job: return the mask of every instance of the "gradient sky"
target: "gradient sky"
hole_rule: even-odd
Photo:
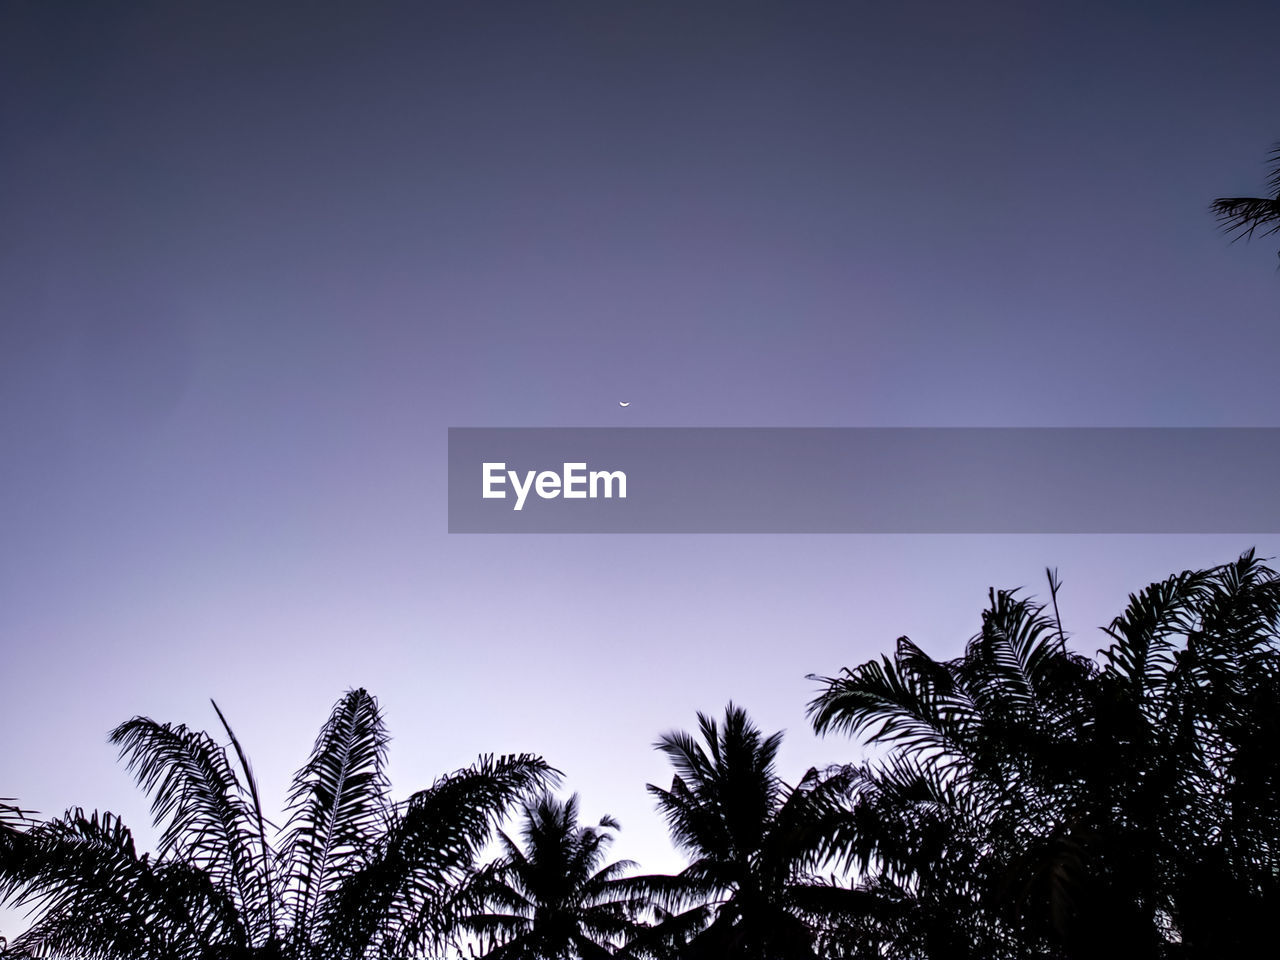
[[[250,752],[267,798],[281,798],[334,699],[357,684],[380,696],[392,731],[392,776],[399,796],[488,751],[536,750],[563,769],[590,819],[611,811],[624,825],[615,851],[657,871],[678,866],[643,785],[670,779],[653,739],[736,698],[768,729],[788,729],[783,774],[861,755],[852,741],[813,738],[803,718],[815,674],[883,653],[904,632],[938,656],[953,655],[976,629],[988,585],[1042,588],[1044,566],[1061,568],[1064,617],[1086,651],[1130,591],[1176,570],[1226,561],[1252,545],[1280,554],[1277,537],[448,536],[444,450],[447,426],[1280,425],[1280,242],[1228,245],[1206,209],[1213,197],[1261,192],[1266,150],[1280,135],[1280,6],[1225,3],[1050,3],[77,3],[6,0],[0,8],[0,793],[51,815],[75,804],[121,811],[145,837],[146,807],[105,740],[110,727],[136,713],[210,728],[214,696]]]

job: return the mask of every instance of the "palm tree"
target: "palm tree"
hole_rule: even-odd
[[[1280,143],[1276,143],[1268,157],[1269,174],[1266,187],[1274,194],[1269,197],[1251,197],[1219,198],[1213,201],[1210,208],[1225,231],[1234,235],[1231,239],[1252,239],[1256,232],[1261,230],[1260,236],[1267,236],[1280,232]]]
[[[836,730],[866,735],[869,742],[891,747],[882,760],[854,768],[857,825],[848,854],[875,906],[852,927],[862,937],[874,934],[887,942],[889,955],[1013,956],[1027,944],[1018,922],[1001,911],[985,909],[1007,887],[1010,863],[1065,819],[1060,808],[1069,798],[1056,791],[1061,781],[1079,774],[1085,715],[1080,694],[1093,672],[1089,661],[1067,651],[1061,625],[1040,606],[1009,591],[992,591],[981,629],[958,660],[939,664],[906,638],[899,639],[895,654],[821,681],[827,686],[809,707],[818,733]],[[1057,582],[1050,579],[1056,603]]]
[[[1057,580],[1050,578],[1054,613],[1011,592],[993,592],[981,629],[958,659],[938,663],[903,637],[895,654],[830,677],[810,708],[816,730],[863,733],[888,748],[883,759],[855,769],[855,824],[848,849],[873,907],[852,918],[845,932],[849,939],[878,940],[881,956],[1194,958],[1232,955],[1268,932],[1267,922],[1280,898],[1280,759],[1273,748],[1280,731],[1280,655],[1276,642],[1280,608],[1280,579],[1249,552],[1230,565],[1177,575],[1139,592],[1106,630],[1110,644],[1097,663],[1070,652],[1057,612]]]
[[[504,832],[499,836],[504,856],[477,874],[470,893],[484,908],[464,920],[463,926],[481,942],[488,960],[566,960],[608,957],[645,928],[642,919],[651,909],[645,878],[626,878],[624,874],[635,866],[631,861],[604,862],[618,823],[607,815],[595,826],[580,826],[577,795],[562,803],[547,793],[524,805],[522,832],[523,847]]]
[[[704,714],[697,715],[701,742],[685,731],[669,732],[655,746],[667,755],[675,771],[670,790],[648,785],[678,847],[692,859],[688,867],[675,877],[654,885],[664,908],[683,910],[669,915],[651,938],[642,938],[632,951],[658,942],[658,936],[677,944],[681,958],[811,958],[820,955],[830,920],[852,905],[848,892],[817,874],[831,859],[842,831],[848,828],[847,776],[843,771],[827,777],[811,768],[793,788],[780,779],[774,765],[783,734],[762,735],[743,709],[729,703],[722,725]]]
[[[0,900],[35,908],[36,920],[12,945],[36,956],[102,960],[238,960],[242,958],[395,958],[415,956],[449,936],[451,895],[507,808],[530,790],[542,788],[556,773],[533,756],[486,757],[396,804],[389,799],[385,764],[388,739],[378,702],[362,688],[344,694],[320,731],[309,760],[295,776],[288,800],[288,821],[269,838],[255,779],[241,745],[214,704],[237,762],[234,768],[225,747],[205,733],[136,716],[110,734],[141,787],[149,793],[160,838],[156,854],[138,854],[130,830],[113,814],[75,810],[9,837],[0,852]]]

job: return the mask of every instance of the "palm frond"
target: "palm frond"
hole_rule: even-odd
[[[259,836],[256,818],[245,800],[244,788],[229,765],[225,751],[205,733],[144,718],[136,717],[116,727],[110,736],[141,788],[150,795],[153,819],[161,831],[158,856],[182,859],[204,869],[215,883],[225,887],[254,929],[266,921],[257,909],[267,900],[265,878],[256,872],[253,848]]]
[[[350,690],[336,705],[322,728],[307,764],[295,775],[288,801],[291,817],[285,828],[283,848],[288,858],[288,898],[292,911],[292,933],[302,944],[310,941],[314,917],[325,904],[325,897],[362,864],[365,855],[386,822],[390,812],[385,766],[388,737],[376,699],[362,689]]]
[[[676,913],[663,913],[655,925],[641,930],[618,952],[617,956],[633,960],[669,960],[682,955],[688,944],[711,924],[715,916],[715,906],[704,904]]]
[[[1115,642],[1101,653],[1107,672],[1119,680],[1131,702],[1140,703],[1148,691],[1171,666],[1174,649],[1169,637],[1193,629],[1197,610],[1211,590],[1212,573],[1185,571],[1160,582],[1151,584],[1137,594],[1130,595],[1127,607],[1104,631]]]
[[[335,889],[316,940],[327,956],[360,956],[370,949],[409,954],[445,943],[474,904],[464,881],[479,854],[513,804],[556,782],[560,773],[534,754],[498,757],[484,756],[471,766],[439,779],[433,786],[413,795],[392,813],[384,835],[372,847],[369,857]]]
[[[851,768],[833,768],[825,773],[811,767],[796,785],[785,790],[785,798],[778,807],[762,845],[761,863],[773,870],[772,883],[779,888],[787,886],[836,859],[848,843],[852,824],[852,792],[857,773]]]
[[[1217,219],[1221,229],[1231,235],[1232,242],[1242,239],[1249,240],[1256,235],[1265,237],[1280,232],[1280,143],[1276,143],[1267,157],[1268,168],[1267,185],[1272,195],[1268,197],[1226,197],[1215,199],[1209,207]]]
[[[14,948],[35,956],[59,956],[86,959],[171,957],[197,959],[215,944],[247,944],[247,935],[229,898],[199,869],[184,863],[156,863],[137,853],[131,832],[113,814],[75,810],[23,833],[18,844],[0,860],[0,899],[33,910],[36,920],[15,940]]]
[[[951,669],[927,656],[906,637],[899,639],[895,657],[869,661],[856,668],[846,668],[835,678],[811,676],[810,680],[821,682],[826,686],[809,705],[810,720],[819,734],[835,731],[865,735],[870,743],[889,742],[909,751],[954,756],[965,754],[962,732],[969,727],[977,711]]]
[[[1211,208],[1223,230],[1231,235],[1232,241],[1252,239],[1256,235],[1265,237],[1280,231],[1280,199],[1268,198],[1238,197],[1234,198],[1219,198],[1212,203]]]
[[[211,699],[211,703],[219,720],[228,736],[234,749],[247,785],[252,805],[252,811],[257,828],[259,845],[259,869],[263,889],[267,892],[266,907],[268,937],[274,937],[276,932],[275,899],[276,893],[272,866],[275,859],[275,853],[268,842],[266,834],[267,821],[263,813],[257,781],[248,758],[240,742],[217,703]]]

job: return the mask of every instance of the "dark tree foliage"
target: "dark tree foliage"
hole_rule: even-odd
[[[462,919],[461,926],[480,943],[480,954],[489,960],[538,960],[552,958],[593,960],[609,956],[646,929],[644,919],[651,914],[651,892],[648,878],[626,876],[636,865],[630,861],[605,862],[618,823],[610,817],[603,817],[596,826],[579,825],[577,795],[562,803],[546,793],[524,806],[520,844],[504,831],[500,836],[502,856],[475,874],[468,891],[481,908]]]
[[[1266,187],[1271,196],[1222,198],[1214,200],[1210,208],[1215,215],[1222,229],[1231,235],[1233,240],[1253,238],[1255,234],[1264,237],[1280,232],[1280,142],[1273,147],[1268,157],[1268,177]]]
[[[304,767],[296,773],[288,801],[289,821],[269,839],[255,780],[242,748],[218,711],[236,762],[209,734],[136,716],[110,735],[141,787],[149,793],[161,844],[155,855],[137,852],[130,830],[114,814],[73,809],[62,817],[0,834],[0,900],[35,909],[34,923],[9,946],[33,956],[101,960],[340,960],[344,958],[410,958],[442,946],[453,931],[453,893],[505,812],[514,802],[554,780],[555,772],[535,756],[485,757],[397,804],[389,800],[385,764],[388,739],[377,701],[363,690],[351,690],[336,704]]]
[[[0,798],[0,861],[4,858],[8,850],[16,843],[21,832],[34,823],[33,812],[23,810],[12,798]],[[0,958],[17,958],[25,955],[18,948],[11,949],[7,938],[0,934]]]
[[[955,660],[936,661],[904,637],[889,655],[825,679],[809,710],[816,730],[865,736],[874,752],[866,763],[807,773],[790,786],[775,771],[782,734],[765,735],[732,703],[721,721],[699,714],[697,733],[669,732],[656,743],[674,768],[670,788],[648,787],[689,867],[674,876],[633,876],[630,864],[606,859],[615,823],[580,826],[576,798],[561,802],[545,792],[557,774],[536,757],[485,758],[396,804],[389,800],[385,766],[387,737],[376,701],[361,689],[339,700],[291,788],[284,828],[268,825],[245,753],[219,712],[226,744],[203,733],[135,717],[111,735],[151,803],[161,838],[155,854],[138,853],[129,830],[112,813],[75,810],[46,822],[0,799],[0,901],[35,909],[31,928],[0,948],[5,955],[95,960],[391,960],[484,953],[494,960],[626,957],[638,960],[1021,960],[1184,960],[1263,955],[1280,902],[1280,577],[1250,552],[1226,566],[1179,574],[1138,592],[1105,630],[1107,645],[1095,659],[1071,651],[1058,614],[1059,582],[1050,574],[1048,604],[993,589],[978,632]],[[477,858],[508,810],[524,805],[521,836],[500,835],[498,859],[477,868]]]
[[[1011,592],[993,592],[981,629],[957,660],[937,662],[903,637],[894,654],[826,679],[810,711],[816,730],[861,733],[887,748],[882,759],[855,768],[854,821],[846,853],[861,875],[865,910],[847,915],[843,940],[847,956],[906,958],[966,957],[1159,958],[1173,960],[1247,955],[1246,947],[1269,941],[1280,896],[1280,669],[1276,643],[1280,588],[1276,574],[1249,553],[1230,565],[1174,576],[1131,597],[1127,609],[1105,629],[1110,641],[1097,663],[1068,651],[1057,615],[1057,583],[1050,579],[1054,613]]]
[[[661,907],[673,911],[656,927],[655,938],[633,945],[633,951],[661,942],[684,960],[704,958],[750,958],[754,960],[806,960],[823,954],[824,938],[833,916],[848,908],[852,893],[817,873],[833,856],[835,839],[848,818],[848,773],[840,770],[829,776],[810,769],[795,786],[787,786],[776,773],[775,762],[782,734],[763,735],[740,708],[729,703],[722,725],[706,715],[698,714],[700,739],[682,730],[666,734],[657,743],[676,771],[669,789],[649,785],[677,846],[691,858],[689,867],[656,888]]]

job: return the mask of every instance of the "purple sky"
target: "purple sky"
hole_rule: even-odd
[[[1064,614],[1087,650],[1129,591],[1178,569],[1226,561],[1248,546],[1280,554],[1276,537],[451,537],[444,532],[447,426],[600,425],[1280,425],[1278,242],[1229,246],[1206,210],[1212,197],[1260,192],[1265,151],[1280,134],[1276,4],[1149,3],[349,4],[321,16],[317,4],[69,4],[11,1],[0,14],[0,632],[5,681],[0,708],[0,792],[49,814],[75,804],[119,810],[141,829],[146,809],[104,737],[135,712],[209,728],[215,696],[250,751],[267,797],[280,799],[334,699],[363,684],[383,700],[392,730],[392,779],[402,795],[486,751],[537,750],[565,771],[589,818],[611,811],[624,823],[617,851],[658,870],[678,865],[642,785],[669,778],[652,740],[735,697],[768,729],[789,729],[783,772],[860,755],[849,740],[815,741],[803,720],[810,672],[827,673],[885,651],[900,633],[948,656],[976,629],[988,585],[1042,587],[1044,566],[1061,568]]]

